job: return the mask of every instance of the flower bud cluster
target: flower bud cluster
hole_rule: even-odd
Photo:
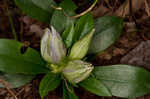
[[[47,28],[45,31],[41,41],[41,54],[43,58],[49,65],[48,65],[51,69],[53,73],[59,73],[61,72],[66,79],[72,83],[76,84],[85,79],[89,76],[94,67],[93,68],[92,64],[83,61],[80,59],[84,58],[87,53],[90,42],[93,35],[95,31],[95,29],[94,29],[85,36],[75,43],[72,47],[70,51],[70,54],[69,52],[67,56],[67,50],[63,42],[59,33],[52,27],[51,26],[51,30]],[[66,61],[67,59],[67,63]]]

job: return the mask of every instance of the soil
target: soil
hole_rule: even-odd
[[[95,7],[92,11],[94,18],[100,17],[106,15],[120,16],[120,17],[124,18],[124,28],[121,37],[110,47],[102,54],[97,56],[97,57],[93,62],[94,65],[98,65],[101,66],[117,64],[122,63],[131,64],[130,60],[134,60],[135,57],[134,54],[139,53],[136,49],[140,47],[138,46],[143,46],[145,45],[141,45],[146,42],[150,42],[150,29],[149,30],[150,24],[150,0],[99,0],[98,4]],[[18,38],[19,41],[39,51],[40,39],[42,35],[43,31],[44,28],[48,27],[48,25],[41,22],[35,20],[26,15],[21,11],[16,6],[13,0],[8,2],[6,5],[4,2],[6,0],[1,0],[0,3],[0,38],[3,38],[14,39],[14,34],[13,36],[11,25],[10,26],[9,16],[11,16],[13,20],[13,22]],[[16,96],[20,99],[40,99],[39,92],[38,94],[38,89],[39,83],[43,75],[38,75],[33,81],[28,84],[25,85],[19,88],[15,89],[12,90]],[[100,97],[88,92],[81,88],[80,88],[75,89],[75,90],[80,99],[121,99],[119,98],[115,97],[109,98],[111,97]],[[87,1],[81,0],[74,0],[76,4],[81,8],[76,12],[81,12],[87,9],[91,4],[92,0],[85,0]],[[54,91],[50,92],[46,99],[62,99],[61,88],[59,87]],[[8,90],[4,88],[0,88],[0,99],[14,99],[13,97]],[[148,53],[146,54],[137,54],[142,57],[147,57],[146,61],[149,61],[149,54],[148,47],[141,47],[142,52],[143,51]],[[146,66],[144,61],[141,61],[140,65],[147,69],[148,70],[150,70],[150,69],[147,64]],[[150,95],[147,95],[142,97],[136,98],[139,99],[150,99]],[[135,62],[132,62],[133,65],[135,65],[139,66],[139,63]],[[55,1],[59,2],[62,0],[57,0]],[[9,9],[9,14],[8,12]],[[138,61],[141,59],[137,60]]]

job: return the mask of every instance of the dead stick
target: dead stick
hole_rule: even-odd
[[[92,10],[98,1],[99,0],[95,0],[95,2],[86,10],[81,13],[74,16],[69,16],[69,17],[74,19],[82,16],[86,14]],[[63,9],[64,8],[58,7],[51,5],[51,7],[57,10],[62,11],[63,11],[64,15],[67,16],[68,16]]]
[[[1,79],[0,78],[0,83],[2,83],[6,88],[9,93],[16,99],[19,99],[17,97],[11,89],[8,83],[5,81]]]
[[[150,9],[148,3],[148,2],[149,1],[145,0],[145,9],[148,15],[149,17],[150,15]]]
[[[81,13],[75,16],[70,17],[72,18],[77,18],[86,14],[92,10],[96,4],[98,0],[95,0],[95,1],[88,9]]]

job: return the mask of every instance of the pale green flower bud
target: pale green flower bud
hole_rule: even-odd
[[[63,70],[62,72],[65,78],[69,81],[74,84],[79,83],[81,81],[85,80],[90,74],[94,67],[93,68],[92,64],[79,60],[73,60],[75,61],[70,61],[67,65]]]
[[[45,33],[43,37],[42,36],[41,45],[41,54],[45,61],[50,62],[48,63],[58,64],[66,55],[66,49],[62,40],[59,34],[52,26],[50,31],[47,27],[47,29],[45,29]]]
[[[71,49],[71,51],[69,55],[69,59],[73,60],[76,59],[82,59],[87,53],[91,40],[93,35],[95,31],[95,29],[91,29],[93,30],[90,32],[85,36],[75,43]]]

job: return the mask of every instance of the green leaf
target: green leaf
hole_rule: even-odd
[[[74,28],[73,22],[63,33],[62,38],[63,38],[65,43],[66,43],[67,47],[71,47],[71,45],[80,39],[87,34],[92,30],[94,26],[92,14],[90,13],[87,14],[83,16],[79,19],[78,20]]]
[[[90,77],[80,83],[78,84],[87,90],[99,96],[111,96],[111,94],[107,88],[106,88],[102,82],[93,77]]]
[[[1,79],[2,79],[7,82],[8,82],[8,84],[12,87],[10,88],[15,88],[25,85],[25,84],[30,82],[35,76],[31,75],[33,76],[29,75],[25,75],[17,74],[12,74],[4,73],[0,72]],[[1,84],[0,83],[0,87],[6,87],[4,86]]]
[[[118,39],[122,30],[123,24],[123,20],[120,18],[113,16],[105,16],[100,18],[99,18],[95,20],[95,27],[96,31],[94,36],[93,37],[90,48],[89,47],[89,52],[87,53],[92,54],[98,53],[103,51],[116,41],[117,37]]]
[[[27,14],[32,17],[36,19],[44,22],[49,23],[50,20],[54,9],[51,7],[56,5],[56,3],[52,0],[16,0],[16,2],[17,6],[21,9]]]
[[[67,28],[66,29],[63,33],[62,36],[63,40],[66,45],[67,48],[71,47],[71,46],[73,42],[73,37],[75,32],[74,31],[74,24],[72,23],[73,24],[69,24],[71,25]]]
[[[48,92],[53,90],[58,87],[58,86],[60,83],[61,79],[60,75],[58,75],[53,73],[49,73],[45,76],[44,77],[40,83],[40,87],[39,90],[41,98],[43,99],[45,95],[46,96],[48,93]]]
[[[73,88],[70,83],[69,84],[68,82],[66,87],[65,82],[63,82],[63,99],[78,99],[78,98],[75,94]]]
[[[80,39],[92,30],[94,26],[92,14],[90,13],[85,14],[84,16],[80,17],[80,18],[77,22],[75,28],[74,42],[75,42]]]
[[[72,19],[68,16],[72,16],[76,14],[75,13],[74,10],[78,7],[74,4],[75,3],[71,1],[73,0],[64,0],[60,5],[61,8],[63,8],[63,12],[62,10],[55,10],[55,11],[52,17],[51,21],[51,25],[55,27],[56,30],[60,33],[62,33],[66,27],[67,27],[76,20],[74,19]]]
[[[150,72],[149,72],[142,68],[126,65],[114,65],[110,66],[95,67],[94,71],[93,72],[96,78],[103,82],[106,87],[111,91],[112,95],[120,97],[129,98],[133,98],[145,95],[146,94],[150,93]]]
[[[31,48],[28,48],[24,54],[21,54],[21,48],[23,44],[14,40],[2,39],[0,39],[0,71],[8,73],[14,73],[29,74],[36,75],[34,74],[45,73],[48,71],[50,71],[46,68],[45,64],[46,65],[45,63],[38,52],[35,50]]]

